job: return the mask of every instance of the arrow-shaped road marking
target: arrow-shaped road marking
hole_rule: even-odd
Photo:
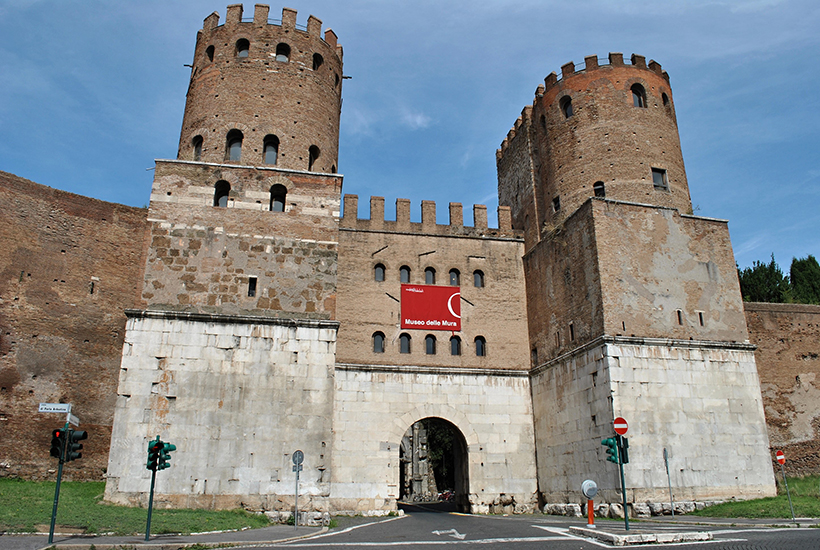
[[[432,534],[440,535],[444,535],[448,534],[453,537],[457,539],[462,540],[466,537],[466,534],[461,534],[455,529],[449,529],[451,530],[441,531],[437,530],[432,532]]]

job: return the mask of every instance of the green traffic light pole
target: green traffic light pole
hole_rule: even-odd
[[[150,529],[152,516],[153,502],[157,464],[158,459],[161,446],[160,436],[158,435],[154,441],[150,441],[148,449],[149,456],[148,461],[148,469],[152,470],[149,498],[148,514],[146,527],[145,542],[149,541],[150,535]],[[156,459],[152,465],[151,454],[152,449],[155,449],[156,455]]]
[[[57,478],[52,514],[49,533],[48,544],[53,544],[53,541],[58,505],[62,474],[65,455],[68,444],[68,437],[69,421],[67,417],[64,429],[64,435],[60,453]]]

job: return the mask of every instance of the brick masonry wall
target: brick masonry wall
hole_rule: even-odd
[[[64,423],[66,415],[37,412],[39,402],[69,402],[90,437],[84,443],[83,458],[65,466],[64,479],[101,479],[107,464],[116,386],[126,321],[123,310],[136,304],[141,286],[143,261],[142,249],[147,227],[146,210],[104,202],[49,188],[0,171],[0,194],[4,207],[0,222],[0,317],[0,425],[3,430],[3,444],[0,450],[0,476],[18,476],[35,479],[53,479],[57,461],[49,456],[51,431]]]
[[[820,382],[820,306],[795,304],[744,303],[751,342],[758,346],[755,355],[762,390],[769,436],[773,458],[775,450],[783,450],[787,460],[784,466],[789,475],[820,474]],[[780,466],[774,463],[778,472]]]

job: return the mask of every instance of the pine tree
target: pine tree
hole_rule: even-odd
[[[820,265],[813,255],[808,255],[808,257],[800,259],[793,258],[790,271],[790,283],[795,301],[807,304],[820,304]]]
[[[757,302],[783,303],[793,301],[789,281],[777,264],[772,253],[770,264],[766,264],[755,261],[752,267],[738,270],[741,292],[744,301]]]

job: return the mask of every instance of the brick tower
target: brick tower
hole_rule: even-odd
[[[773,494],[774,488],[760,391],[726,221],[693,216],[668,77],[659,64],[634,54],[629,64],[614,52],[604,64],[594,56],[586,57],[584,66],[563,65],[561,79],[553,72],[536,91],[533,104],[526,107],[497,152],[500,205],[510,205],[513,227],[525,230],[524,263],[532,365],[531,378],[536,431],[539,489],[546,500],[572,498],[586,475],[595,474],[607,500],[618,501],[616,468],[607,468],[600,439],[612,435],[612,417],[623,416],[630,422],[631,461],[626,473],[629,495],[636,503],[660,497],[663,447],[675,456],[677,498],[699,499]]]

